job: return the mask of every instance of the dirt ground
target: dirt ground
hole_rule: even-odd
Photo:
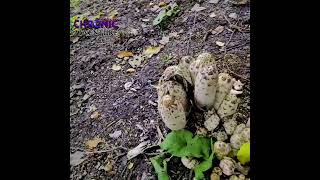
[[[217,4],[208,2],[211,0],[197,1],[176,1],[182,10],[164,30],[151,25],[153,20],[158,13],[150,9],[161,1],[151,1],[155,4],[150,5],[150,1],[98,1],[90,0],[82,3],[79,8],[71,8],[71,17],[78,14],[89,13],[94,16],[101,11],[108,12],[115,9],[119,12],[118,17],[120,29],[116,31],[127,31],[133,28],[139,30],[136,35],[127,35],[122,41],[113,36],[112,43],[104,42],[98,37],[82,37],[75,43],[70,42],[70,125],[70,132],[71,154],[76,151],[87,152],[86,142],[98,137],[105,141],[98,145],[95,152],[85,154],[84,161],[75,166],[71,166],[71,172],[70,179],[74,180],[85,179],[93,179],[97,180],[108,179],[157,179],[149,158],[158,152],[159,146],[154,146],[148,149],[142,154],[128,161],[126,153],[143,141],[150,140],[150,146],[158,144],[159,138],[158,127],[164,136],[170,131],[164,125],[157,111],[157,93],[154,87],[165,68],[178,62],[181,57],[187,55],[195,57],[200,53],[206,51],[214,54],[217,58],[219,72],[226,72],[245,83],[245,91],[239,110],[240,114],[239,119],[245,121],[249,116],[250,106],[249,102],[250,80],[250,4],[236,6],[225,0],[220,0]],[[163,36],[173,32],[177,32],[178,36],[170,39],[161,51],[150,58],[143,61],[141,67],[135,68],[136,72],[132,74],[125,72],[130,66],[126,60],[117,58],[116,54],[120,51],[127,50],[139,55],[146,47],[159,42]],[[173,158],[168,165],[169,173],[172,179],[188,179],[190,171],[183,166],[178,159]],[[207,9],[197,12],[190,12],[196,2]],[[224,26],[224,31],[215,35],[209,32],[219,26]],[[234,54],[240,57],[236,60],[230,60],[223,58],[226,54]],[[121,71],[115,71],[111,69],[113,64],[121,64]],[[117,138],[112,138],[108,136],[116,131],[121,131],[121,135]],[[215,41],[225,42],[226,49],[221,49]],[[126,90],[123,85],[128,82],[133,82],[131,89]],[[237,13],[238,19],[229,18],[229,13]],[[108,173],[105,169],[106,164],[110,164],[112,168]],[[193,117],[189,122],[202,121]],[[214,17],[208,17],[213,11],[217,15]],[[169,56],[173,58],[168,61],[163,61]],[[133,164],[132,169],[127,168]]]

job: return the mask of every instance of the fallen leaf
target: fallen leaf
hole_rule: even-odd
[[[114,10],[110,12],[108,16],[108,20],[112,20],[118,15],[118,11],[116,10]]]
[[[129,73],[134,73],[136,70],[132,68],[129,68],[129,70],[128,68],[126,72]]]
[[[145,50],[142,54],[145,55],[150,58],[155,54],[159,53],[163,46],[150,46],[146,49]]]
[[[113,133],[108,135],[110,136],[110,137],[115,139],[121,136],[122,132],[120,131],[116,131]]]
[[[133,57],[131,60],[130,58],[128,62],[133,68],[138,67],[140,66],[143,59],[144,58],[140,55],[138,56],[133,56]]]
[[[130,163],[128,166],[129,171],[131,169],[132,169],[134,164],[131,162]]]
[[[214,30],[213,29],[211,33],[214,35],[216,35],[224,31],[224,26],[220,26],[216,27]]]
[[[210,0],[209,3],[214,4],[216,4],[220,1],[218,0]]]
[[[86,144],[89,149],[94,149],[92,148],[98,147],[96,146],[100,143],[103,143],[104,141],[102,139],[98,138],[94,138],[94,139],[87,141]]]
[[[107,172],[111,172],[113,168],[113,163],[110,161],[108,161],[104,168],[105,171]]]
[[[209,16],[209,17],[213,18],[217,16],[216,15],[213,11]]]
[[[85,153],[80,151],[76,151],[75,153],[71,154],[70,155],[70,165],[72,166],[76,166],[80,164],[85,160],[87,159],[85,158],[84,157]]]
[[[118,58],[130,57],[134,55],[132,52],[126,51],[120,51],[117,55]]]
[[[199,7],[201,6],[197,3],[192,7],[191,11],[194,12],[198,12],[203,10],[207,8],[203,7]]]
[[[221,47],[225,45],[225,43],[218,41],[216,41],[216,44]]]
[[[113,64],[112,66],[112,70],[117,71],[121,70],[121,66],[117,65],[118,64]]]
[[[162,1],[162,2],[159,3],[159,6],[162,7],[167,5],[167,3]]]
[[[167,44],[169,41],[170,37],[168,36],[163,36],[161,40],[159,41],[161,45],[162,44],[164,45]]]
[[[238,17],[239,16],[235,13],[231,13],[230,12],[229,17],[233,19],[237,19]]]
[[[124,88],[127,90],[129,90],[133,83],[134,82],[128,82],[124,84]]]
[[[99,118],[100,114],[98,111],[95,111],[95,113],[94,111],[90,117],[91,119],[95,119]]]
[[[127,156],[128,160],[130,160],[135,157],[142,153],[143,153],[150,141],[148,140],[149,141],[145,141],[141,143],[136,147],[128,151]]]

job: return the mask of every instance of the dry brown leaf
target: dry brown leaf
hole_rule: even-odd
[[[134,55],[132,52],[128,51],[120,51],[117,55],[118,58],[130,57]]]
[[[150,58],[151,57],[155,54],[159,53],[163,46],[149,46],[148,49],[147,47],[143,53],[143,55],[145,55]]]
[[[136,70],[132,68],[129,68],[129,70],[128,68],[126,72],[129,73],[134,73]]]
[[[128,166],[129,171],[131,169],[132,169],[134,164],[131,162],[130,163]]]
[[[110,172],[112,171],[113,167],[113,162],[112,161],[108,161],[104,168],[105,171],[109,173]]]
[[[96,119],[100,117],[100,113],[97,111],[95,111],[95,113],[94,111],[90,117],[92,119]]]
[[[159,7],[162,7],[167,5],[167,3],[162,1],[162,2],[159,3]]]
[[[101,139],[99,138],[95,138],[91,140],[89,140],[86,142],[86,146],[90,149],[92,149],[96,147],[98,147],[96,146],[100,143],[101,143],[105,142]]]
[[[224,31],[224,26],[220,26],[216,27],[214,30],[213,29],[211,33],[214,35],[216,35]]]

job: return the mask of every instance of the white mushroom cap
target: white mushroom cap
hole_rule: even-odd
[[[218,159],[221,159],[229,154],[231,150],[231,148],[230,144],[228,144],[224,142],[220,141],[216,141],[214,144],[213,150],[216,155]]]
[[[232,135],[237,125],[237,122],[233,120],[229,120],[229,121],[224,122],[223,127],[224,125],[225,130],[228,135]]]
[[[229,176],[233,174],[235,169],[235,164],[236,164],[234,160],[233,159],[228,157],[224,157],[220,162],[219,166],[222,170],[222,171],[225,175]]]
[[[240,124],[236,127],[234,132],[232,133],[235,134],[240,134],[246,127],[246,125],[242,123]]]
[[[241,135],[239,134],[233,134],[230,139],[230,143],[232,148],[236,149],[240,149],[241,145],[245,142],[244,141]]]
[[[193,169],[198,163],[198,161],[197,160],[192,158],[182,157],[181,160],[182,164],[189,169]]]
[[[249,142],[250,140],[250,128],[245,128],[241,133],[242,139],[243,137],[244,142]]]

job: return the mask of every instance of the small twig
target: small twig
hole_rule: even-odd
[[[113,151],[117,149],[121,149],[128,150],[127,148],[120,146],[118,147],[116,147],[111,149],[98,151],[88,152],[85,153],[90,154],[96,154],[109,152]]]
[[[227,45],[230,43],[233,36],[235,32],[236,31],[233,31],[229,39],[226,43],[224,49],[224,55],[226,55],[227,51]]]
[[[159,152],[155,153],[143,153],[149,156],[155,156],[160,154],[162,153]]]

